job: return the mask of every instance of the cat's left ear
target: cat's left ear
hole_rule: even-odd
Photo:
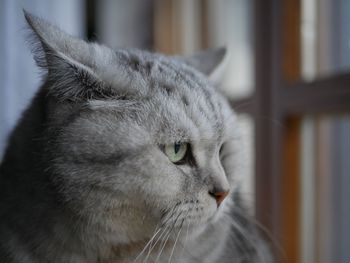
[[[209,77],[209,79],[215,83],[220,83],[222,77],[225,71],[227,64],[229,55],[226,47],[221,47],[219,48],[211,49],[204,51],[198,53],[191,56],[181,58],[188,64],[204,74]]]
[[[35,60],[38,66],[44,70],[47,83],[51,83],[48,87],[49,92],[58,99],[62,101],[68,100],[72,101],[83,100],[89,98],[98,96],[103,97],[107,87],[97,74],[95,66],[98,62],[95,55],[96,53],[95,47],[80,39],[74,37],[66,33],[50,23],[23,10],[26,19],[31,30],[30,41],[31,46]]]

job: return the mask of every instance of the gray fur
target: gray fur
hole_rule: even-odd
[[[246,214],[239,199],[239,181],[243,173],[238,129],[235,117],[227,102],[214,88],[212,83],[203,73],[211,74],[224,55],[223,49],[200,54],[192,58],[170,57],[137,50],[112,50],[104,46],[79,40],[38,18],[26,13],[26,18],[33,32],[33,48],[35,60],[45,72],[44,83],[11,135],[0,170],[0,261],[10,263],[64,262],[69,263],[118,262],[159,262],[222,262],[272,262],[266,245],[259,236],[255,226]],[[178,141],[190,142],[195,164],[175,165],[163,153],[160,146]],[[208,194],[213,188],[225,190],[230,189],[231,194],[218,209],[214,198]],[[155,233],[153,242],[146,244]]]

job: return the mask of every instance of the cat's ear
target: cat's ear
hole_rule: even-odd
[[[209,77],[209,79],[215,83],[219,83],[226,68],[227,63],[228,59],[228,53],[227,48],[223,47],[211,49],[204,51],[198,53],[188,57],[184,57],[183,59],[185,62],[204,74]]]
[[[94,72],[93,66],[94,62],[91,56],[91,48],[89,44],[64,32],[57,27],[40,18],[37,17],[23,10],[25,17],[32,32],[30,36],[30,42],[34,58],[38,66],[47,71],[47,79],[50,84],[49,92],[61,100],[73,100],[92,97],[95,92],[101,92],[104,84]]]

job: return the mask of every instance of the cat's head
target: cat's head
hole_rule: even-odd
[[[37,64],[46,71],[44,88],[47,92],[47,108],[49,119],[47,133],[47,157],[50,162],[51,180],[57,187],[65,203],[91,226],[107,234],[117,242],[128,242],[147,238],[156,227],[178,228],[186,226],[190,232],[218,219],[230,202],[230,198],[223,199],[227,193],[232,193],[237,185],[237,176],[235,155],[236,129],[236,120],[228,104],[215,89],[211,80],[216,74],[216,70],[225,55],[225,49],[210,50],[191,57],[173,57],[136,50],[113,50],[107,47],[75,38],[42,20],[29,14],[25,14],[34,36],[34,54]]]

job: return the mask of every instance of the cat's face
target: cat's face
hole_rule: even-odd
[[[99,231],[117,242],[128,242],[146,239],[157,229],[186,227],[188,232],[193,232],[218,218],[230,201],[227,197],[220,206],[215,194],[231,192],[235,185],[235,118],[229,106],[203,74],[185,63],[185,59],[168,57],[134,50],[113,51],[108,48],[74,39],[42,21],[32,17],[26,17],[41,41],[45,56],[36,59],[48,69],[48,106],[50,125],[48,152],[52,161],[53,182],[58,184],[62,197],[72,209]],[[215,56],[222,56],[221,52],[202,56],[215,66]],[[206,68],[204,72],[212,71],[213,68]]]

